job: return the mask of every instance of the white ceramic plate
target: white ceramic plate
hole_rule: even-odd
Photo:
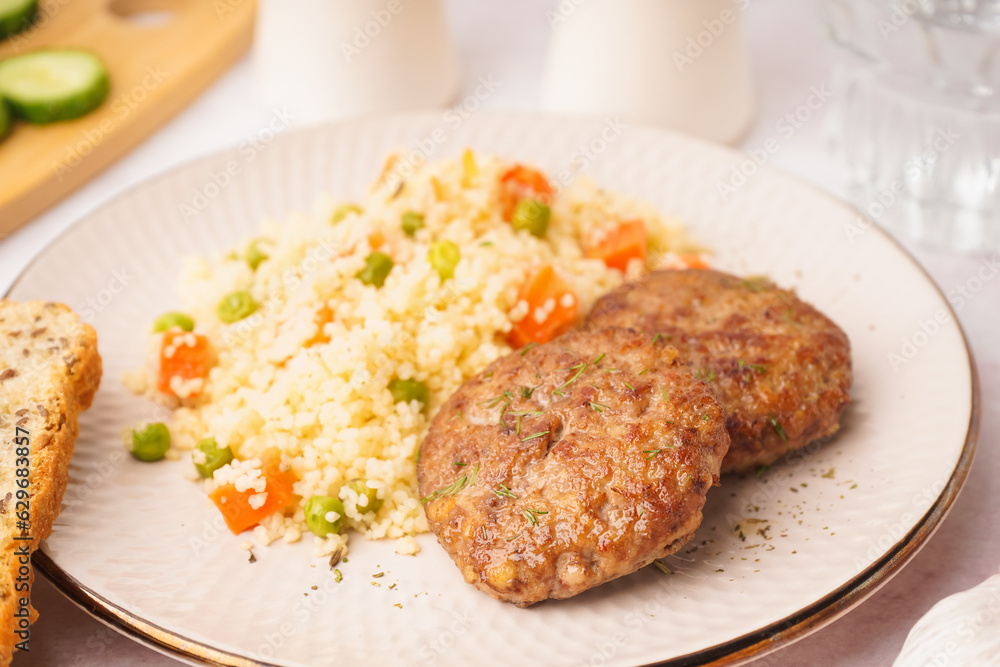
[[[642,127],[616,128],[603,122],[512,114],[480,114],[460,123],[437,112],[322,127],[289,133],[251,151],[246,146],[194,162],[126,192],[62,235],[25,271],[8,296],[60,300],[76,308],[97,328],[106,372],[94,407],[84,416],[63,512],[36,562],[75,601],[125,632],[192,662],[295,665],[346,664],[478,665],[727,664],[758,654],[803,636],[862,600],[904,563],[931,534],[957,494],[971,463],[977,414],[976,381],[962,333],[942,295],[912,259],[876,228],[844,230],[858,221],[852,209],[779,173],[762,169],[726,199],[716,187],[745,156],[685,137]],[[173,287],[182,255],[224,248],[253,233],[261,218],[307,209],[323,191],[346,197],[362,192],[393,149],[428,150],[432,159],[456,154],[466,146],[538,164],[555,175],[584,171],[599,183],[649,200],[715,249],[718,267],[742,274],[767,274],[822,309],[846,330],[853,344],[854,402],[836,439],[757,478],[730,479],[710,494],[704,523],[689,549],[670,559],[676,574],[668,577],[651,568],[565,601],[544,603],[525,610],[497,602],[467,585],[432,535],[422,536],[419,557],[396,556],[391,545],[355,539],[340,585],[306,543],[256,548],[257,562],[251,565],[215,509],[174,463],[142,464],[125,457],[118,432],[153,411],[121,386],[121,372],[141,364],[148,322],[176,301]]]

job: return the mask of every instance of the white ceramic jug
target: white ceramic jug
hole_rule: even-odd
[[[563,0],[547,15],[554,29],[543,82],[542,107],[552,112],[618,115],[637,121],[658,124],[717,141],[735,144],[747,130],[753,118],[753,100],[749,64],[742,32],[742,15],[751,0]]]
[[[254,47],[255,65],[259,86],[269,104],[286,106],[298,123],[372,113],[445,105],[456,96],[460,83],[457,54],[448,30],[443,0],[259,0]]]

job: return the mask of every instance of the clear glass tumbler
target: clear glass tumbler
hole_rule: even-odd
[[[888,230],[925,244],[966,252],[1000,251],[1000,0],[824,0],[825,19],[837,54],[834,78],[836,149],[842,159],[853,198],[864,212]],[[853,233],[864,233],[861,224]]]

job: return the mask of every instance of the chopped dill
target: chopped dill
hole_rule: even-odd
[[[658,560],[654,560],[652,563],[655,568],[661,572],[666,575],[672,575],[673,573],[662,561]]]
[[[772,414],[769,417],[770,422],[779,436],[783,442],[787,444],[788,440],[787,436],[783,427],[776,419]]]
[[[562,384],[557,387],[557,391],[567,386],[577,379],[584,371],[588,365],[587,362],[581,362],[581,363],[563,370],[570,371],[576,370],[576,372],[571,378]]]
[[[421,500],[423,504],[442,497],[455,495],[467,486],[471,486],[475,484],[476,479],[481,464],[477,463],[471,475],[463,474],[450,484],[434,492]]]
[[[506,412],[510,405],[513,398],[512,394],[508,391],[504,391],[503,393],[506,400],[502,409],[499,416],[499,424],[506,428],[510,426],[506,423],[505,416]]]
[[[510,406],[513,396],[510,391],[505,391],[501,394],[477,403],[477,405],[483,405],[487,408],[491,408],[502,402],[505,402],[499,417],[499,425],[506,427],[510,426],[505,421],[504,416],[508,407]]]
[[[528,520],[531,525],[538,525],[537,515],[543,515],[548,514],[548,511],[539,510],[530,508],[528,508],[522,511],[523,514]]]
[[[502,497],[508,497],[512,499],[516,499],[519,497],[510,490],[510,489],[503,484],[499,484],[499,488],[493,491],[495,495]]]
[[[544,411],[512,411],[507,413],[508,415],[515,416],[539,416],[544,414]]]
[[[767,374],[767,367],[762,364],[745,364],[744,359],[738,359],[738,370],[743,371],[741,370],[749,369],[754,371],[759,374]]]
[[[502,394],[491,398],[477,403],[477,405],[483,405],[488,408],[493,407],[499,403],[504,400],[504,395]]]
[[[506,414],[517,417],[516,428],[516,434],[520,435],[521,430],[522,418],[526,416],[539,416],[545,413],[541,411],[521,411],[519,412],[509,412]]]
[[[646,460],[650,460],[658,455],[666,449],[671,449],[669,450],[677,449],[673,446],[666,446],[657,449],[643,450],[643,453],[647,454]]]
[[[771,281],[765,276],[752,276],[742,280],[742,285],[749,290],[756,293],[767,291],[771,288]]]

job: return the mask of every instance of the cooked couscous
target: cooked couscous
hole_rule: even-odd
[[[692,249],[679,225],[665,220],[649,206],[580,181],[557,193],[540,171],[497,158],[466,152],[460,159],[424,165],[404,181],[390,178],[392,158],[368,195],[352,202],[324,201],[310,214],[292,214],[285,223],[266,221],[257,235],[229,254],[189,259],[181,276],[181,312],[167,314],[155,323],[148,367],[125,377],[130,388],[173,407],[170,448],[182,451],[189,477],[200,482],[235,533],[250,528],[260,544],[315,533],[318,556],[346,549],[348,527],[374,539],[395,538],[399,553],[416,553],[414,535],[429,530],[417,490],[415,463],[422,437],[439,406],[466,379],[512,348],[545,341],[574,325],[596,299],[629,277],[674,261]]]

